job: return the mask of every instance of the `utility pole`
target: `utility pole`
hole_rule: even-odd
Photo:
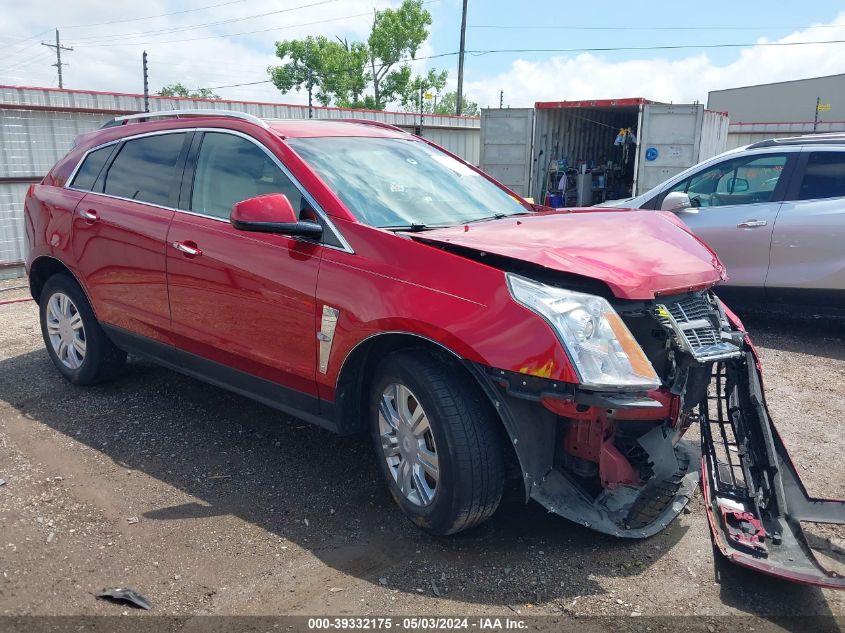
[[[817,130],[819,119],[820,97],[817,97],[814,118],[813,133],[816,134]]]
[[[148,70],[148,63],[147,52],[143,51],[142,59],[143,77],[144,110],[145,112],[149,112],[149,93]]]
[[[457,91],[456,94],[456,115],[461,116],[463,108],[463,83],[464,65],[465,43],[467,8],[468,0],[463,0],[461,27],[460,38],[460,45],[458,65]]]
[[[420,131],[419,136],[423,137],[424,113],[424,95],[425,89],[424,85],[420,85]]]
[[[500,90],[499,108],[502,109],[503,109],[503,90]]]
[[[307,80],[308,102],[308,118],[311,119],[313,118],[312,91],[313,93],[313,75],[310,66],[307,71]]]
[[[55,33],[56,38],[54,44],[43,42],[41,44],[50,48],[54,48],[56,51],[57,62],[51,65],[56,67],[58,71],[58,80],[59,88],[63,88],[62,66],[69,64],[64,64],[61,60],[61,50],[69,51],[73,51],[73,48],[69,47],[65,47],[60,44],[59,30],[56,28]]]

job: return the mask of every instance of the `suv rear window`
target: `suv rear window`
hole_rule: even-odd
[[[178,176],[176,166],[186,133],[172,133],[139,138],[126,141],[109,168],[105,178],[104,194],[165,206],[171,206],[171,195]]]
[[[834,198],[845,197],[845,152],[812,152],[809,157],[800,188],[799,199],[804,200]]]

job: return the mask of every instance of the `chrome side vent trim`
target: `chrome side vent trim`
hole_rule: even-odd
[[[340,310],[324,304],[322,311],[321,328],[317,334],[317,338],[319,342],[319,369],[320,373],[326,374],[328,369],[328,364]]]

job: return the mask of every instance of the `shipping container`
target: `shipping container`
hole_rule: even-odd
[[[709,111],[700,104],[664,104],[640,98],[615,100],[539,102],[532,109],[484,109],[481,115],[481,167],[517,192],[553,206],[584,206],[634,195],[647,190],[681,171],[725,150],[729,123],[727,114]]]

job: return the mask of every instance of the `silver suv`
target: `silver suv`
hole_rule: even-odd
[[[730,151],[694,166],[638,197],[603,205],[674,211],[699,236],[714,248],[727,268],[729,280],[720,291],[735,302],[775,303],[822,307],[836,312],[845,311],[845,134],[830,134],[768,140]]]

